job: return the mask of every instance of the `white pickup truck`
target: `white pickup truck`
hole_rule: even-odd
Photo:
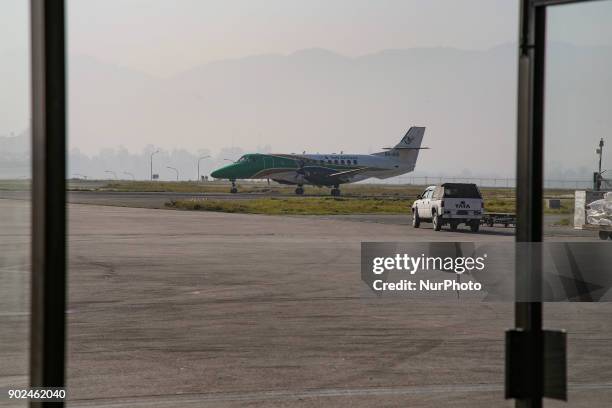
[[[472,232],[478,232],[484,209],[484,202],[481,194],[476,184],[458,183],[445,183],[440,185],[427,187],[423,193],[419,195],[411,207],[412,215],[412,227],[419,228],[421,221],[432,222],[435,231],[439,231],[447,223],[452,231],[456,230],[458,225],[462,223],[470,227]]]

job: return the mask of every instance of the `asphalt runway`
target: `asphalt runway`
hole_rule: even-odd
[[[512,401],[503,401],[504,331],[513,325],[513,303],[432,302],[364,296],[359,270],[361,241],[513,241],[513,229],[485,228],[478,234],[410,228],[406,217],[370,219],[355,217],[290,217],[230,214],[73,204],[69,205],[69,235],[68,384],[72,406],[97,407],[437,407],[443,406],[466,407],[514,406]],[[0,200],[1,245],[0,304],[0,387],[26,381],[27,364],[28,280],[28,202],[24,200]],[[570,407],[595,407],[612,406],[612,304],[545,304],[545,327],[567,329],[569,338]],[[565,403],[548,402],[547,407],[566,407]],[[591,240],[591,236],[571,236],[577,240]]]
[[[295,195],[290,195],[259,193],[240,193],[236,194],[222,193],[209,193],[203,194],[163,192],[119,192],[97,191],[69,191],[67,195],[68,201],[73,204],[81,204],[156,209],[166,209],[165,204],[171,200],[190,199],[245,200],[267,197],[295,197]],[[544,222],[545,235],[554,239],[576,240],[589,239],[596,239],[596,232],[576,230],[570,227],[555,225],[560,219],[571,217],[571,215],[544,215]],[[356,222],[377,223],[392,225],[411,225],[409,217],[402,215],[378,214],[358,214],[354,215],[340,215],[324,216],[325,219],[347,220]],[[0,199],[29,200],[29,193],[21,191],[0,191]],[[514,229],[497,226],[491,228],[483,226],[480,234],[489,234],[510,235],[514,234]],[[466,232],[460,228],[459,233]]]

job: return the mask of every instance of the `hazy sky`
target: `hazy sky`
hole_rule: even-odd
[[[171,74],[189,67],[214,60],[268,53],[289,53],[303,48],[320,47],[348,55],[358,55],[391,48],[404,48],[430,46],[450,46],[462,48],[485,48],[515,39],[516,4],[507,0],[464,0],[460,1],[402,0],[235,0],[213,1],[191,0],[172,1],[164,0],[126,0],[112,1],[80,0],[70,2],[69,14],[70,18],[71,49],[76,52],[95,55],[104,60],[111,61],[159,75]],[[160,49],[165,51],[160,59]],[[114,33],[108,37],[109,29]]]
[[[518,0],[103,0],[67,0],[69,54],[93,57],[101,65],[91,65],[92,71],[103,66],[106,72],[89,91],[87,76],[79,82],[70,77],[69,84],[81,83],[80,89],[95,103],[101,100],[94,91],[104,93],[107,82],[120,77],[131,86],[129,73],[113,69],[121,66],[155,77],[169,77],[213,61],[263,54],[290,54],[299,50],[318,47],[348,56],[358,56],[390,49],[407,49],[417,47],[449,47],[471,50],[485,50],[501,44],[515,43],[518,36]],[[182,147],[191,149],[203,145],[218,150],[218,143],[238,144],[247,149],[270,143],[273,149],[301,149],[303,142],[290,146],[268,141],[272,134],[291,134],[296,123],[278,123],[275,129],[247,125],[245,118],[219,116],[215,105],[207,106],[201,95],[196,95],[190,107],[210,116],[209,120],[228,134],[216,133],[214,143],[201,137],[202,129],[188,121],[156,113],[149,132],[122,135],[123,123],[104,120],[107,106],[89,105],[74,97],[69,101],[70,145],[90,152],[124,143],[135,152],[149,143],[165,148]],[[29,75],[27,54],[29,47],[28,0],[1,0],[0,27],[0,89],[4,97],[0,113],[0,135],[20,132],[29,125]],[[583,46],[612,46],[612,0],[552,7],[549,16],[549,40]],[[514,105],[516,72],[514,63],[503,65],[513,67],[496,80],[508,84],[507,90],[494,101],[496,105],[504,105],[503,122],[489,132],[502,141],[513,142],[515,114]],[[593,139],[612,125],[604,114],[593,118],[577,117],[570,101],[564,104],[563,118],[552,118],[558,125],[560,137],[555,145],[563,151],[565,129],[587,121],[599,125],[591,131]],[[313,117],[311,121],[321,122],[330,121],[308,137],[309,149],[327,148],[333,126],[339,128],[331,134],[349,137],[341,112],[329,112],[329,116]],[[420,122],[411,111],[404,115],[381,120],[389,129],[376,122],[377,130],[395,138],[405,123]],[[448,112],[442,115],[437,107],[432,107],[427,125],[431,126],[430,140],[442,142],[449,135],[437,122],[450,121]],[[586,66],[581,80],[585,81],[584,92],[609,93],[592,85],[609,79],[606,69],[598,70],[599,78]],[[152,137],[160,122],[172,130],[180,127],[183,137]],[[150,112],[165,111],[147,98],[150,88],[140,89],[137,82],[132,90],[153,106],[145,106]],[[347,111],[353,126],[363,128],[375,125],[371,119]],[[392,100],[372,101],[374,110],[389,111]],[[450,86],[459,88],[470,72],[462,72]],[[458,117],[465,122],[463,131],[469,135],[471,122],[482,118]],[[94,131],[101,124],[109,126],[104,138]],[[72,132],[77,121],[88,125]],[[428,90],[415,97],[427,101]],[[130,118],[132,106],[121,107]],[[557,66],[550,64],[549,69],[566,66],[562,59]],[[70,116],[78,106],[81,116]],[[257,113],[257,103],[253,103],[253,115]],[[110,98],[110,105],[122,104]],[[296,107],[296,117],[304,112]],[[395,119],[402,124],[390,126]],[[514,171],[511,164],[504,172]],[[448,72],[460,68],[450,66]]]
[[[517,36],[518,1],[506,0],[189,0],[67,0],[69,51],[96,57],[102,61],[136,69],[154,75],[170,75],[210,61],[266,53],[289,53],[303,48],[322,47],[347,55],[358,55],[390,48],[441,46],[468,49],[481,49],[516,40]],[[612,44],[612,0],[558,7],[551,11],[551,34],[554,39],[577,44]],[[13,50],[23,50],[27,44],[27,18],[28,0],[2,0],[2,13],[0,17],[0,53]]]

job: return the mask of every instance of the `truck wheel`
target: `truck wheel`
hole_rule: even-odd
[[[442,219],[438,214],[437,212],[433,214],[433,219],[432,219],[434,231],[440,231],[442,226]]]
[[[607,231],[599,231],[599,236],[600,240],[607,240],[610,235]]]
[[[415,208],[413,211],[412,218],[412,226],[415,228],[419,228],[420,226],[420,218],[418,214],[418,209]]]
[[[471,232],[478,232],[479,230],[480,223],[479,220],[473,220],[470,224],[470,228]]]
[[[450,224],[450,230],[452,231],[456,231],[458,226],[458,223],[453,221],[451,221]]]

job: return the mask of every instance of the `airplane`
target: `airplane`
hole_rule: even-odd
[[[211,172],[211,176],[216,179],[228,179],[232,184],[231,193],[237,193],[236,180],[243,179],[271,179],[281,184],[296,185],[295,194],[300,195],[304,194],[304,185],[309,185],[331,187],[331,196],[340,196],[340,184],[351,183],[371,178],[385,179],[407,173],[414,170],[420,149],[429,149],[420,146],[425,132],[425,127],[412,126],[396,146],[382,149],[384,151],[371,154],[267,154],[256,153],[243,155],[238,161]]]

